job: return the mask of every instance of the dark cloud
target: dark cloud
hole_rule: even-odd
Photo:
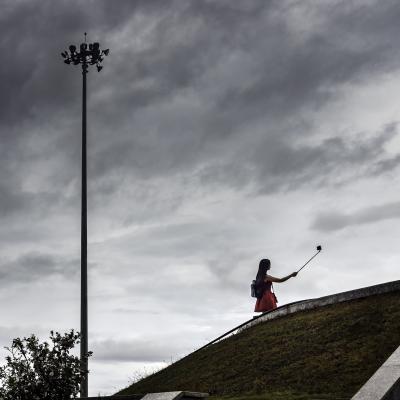
[[[74,260],[62,259],[62,257],[49,254],[44,254],[36,252],[32,252],[23,255],[11,261],[2,260],[0,267],[0,284],[3,286],[8,286],[14,284],[26,284],[41,280],[45,280],[57,276],[65,277],[69,278],[77,275],[79,271],[80,261],[78,260]]]
[[[367,178],[371,175],[371,170],[375,174],[382,174],[398,167],[397,156],[393,158],[386,152],[385,147],[390,140],[397,136],[397,124],[388,124],[379,132],[372,137],[361,132],[350,140],[339,136],[325,139],[315,144],[306,144],[293,143],[281,138],[267,138],[260,140],[257,146],[253,148],[241,148],[232,162],[225,164],[204,167],[199,173],[201,181],[206,184],[230,184],[237,188],[250,187],[260,193],[270,194],[279,190],[292,190],[306,186],[312,188],[333,185],[343,184],[356,179]]]
[[[372,22],[382,20],[386,14],[398,12],[398,7],[391,3],[379,12],[361,5],[345,8],[322,5],[311,11],[307,5],[296,5],[299,14],[306,18],[308,11],[318,23],[313,31],[290,25],[285,6],[274,3],[275,8],[255,2],[250,7],[239,7],[226,3],[204,3],[189,2],[185,6],[179,5],[163,13],[148,35],[144,37],[142,46],[119,55],[118,78],[113,79],[115,102],[100,105],[105,111],[100,120],[109,126],[120,117],[124,127],[109,145],[102,147],[93,159],[92,170],[94,176],[104,177],[111,171],[117,171],[121,174],[137,174],[144,178],[159,176],[173,176],[185,170],[188,175],[201,172],[203,184],[211,180],[232,184],[237,177],[236,189],[255,177],[262,182],[267,173],[274,181],[269,187],[297,188],[296,182],[326,178],[333,164],[345,160],[343,168],[363,165],[371,155],[373,143],[366,136],[357,137],[358,143],[346,144],[347,139],[340,137],[328,139],[319,145],[307,146],[291,141],[300,135],[306,137],[315,129],[288,129],[281,120],[291,118],[305,111],[318,109],[338,95],[334,87],[341,84],[359,84],[390,68],[398,68],[389,59],[398,59],[392,48],[392,37],[385,34],[384,27]],[[367,28],[358,17],[355,25],[351,19],[356,16],[362,16],[378,29],[377,37],[368,34],[363,40],[358,32],[366,32]],[[240,148],[240,135],[246,136],[260,154]],[[257,121],[264,126],[264,134],[257,137],[250,128]],[[396,165],[392,162],[385,161],[385,169]],[[284,174],[289,184],[281,179]]]
[[[339,162],[344,168],[362,167],[366,159],[371,156],[371,140],[360,137],[360,150],[341,137],[331,138],[313,146],[292,141],[300,135],[306,137],[316,128],[295,130],[287,127],[284,121],[308,110],[319,108],[338,95],[334,87],[343,83],[360,84],[380,73],[397,68],[398,54],[392,50],[397,26],[381,22],[394,19],[400,12],[395,1],[378,8],[359,4],[343,7],[323,4],[312,7],[308,3],[256,2],[240,5],[229,2],[138,2],[122,1],[111,10],[108,2],[44,1],[38,5],[28,1],[16,3],[4,2],[0,46],[8,61],[1,66],[2,88],[0,95],[2,156],[0,169],[7,172],[17,157],[27,169],[38,158],[48,159],[49,183],[55,188],[64,188],[79,178],[79,140],[80,73],[63,64],[59,52],[71,43],[81,40],[82,32],[88,30],[90,39],[99,37],[104,46],[113,48],[101,74],[90,73],[89,80],[89,173],[92,190],[99,189],[96,198],[115,192],[127,176],[150,180],[155,177],[195,179],[200,176],[199,184],[216,183],[240,188],[255,180],[262,192],[280,189],[295,189],[306,182],[323,180],[336,175]],[[23,191],[2,185],[3,210],[24,209],[32,196]],[[371,161],[377,163],[374,173],[379,174],[397,166],[397,158],[381,159],[375,152]],[[40,128],[42,137],[51,143],[38,148],[32,160],[32,148],[23,144]],[[251,130],[255,123],[264,126],[262,136]],[[242,136],[246,137],[253,148],[242,148]],[[314,21],[313,29],[302,26],[306,19]]]
[[[384,220],[400,218],[400,202],[395,202],[376,206],[368,207],[353,213],[343,213],[339,212],[321,213],[315,219],[311,227],[316,230],[323,231],[334,231],[343,229],[349,226],[375,223]]]
[[[0,205],[0,216],[5,219],[8,219],[17,216],[22,212],[30,212],[31,218],[38,216],[42,217],[44,214],[48,215],[50,211],[55,209],[59,204],[60,200],[62,200],[60,194],[44,192],[40,193],[33,193],[21,190],[17,188],[0,184],[0,194],[1,198]]]
[[[90,40],[96,40],[99,32],[108,32],[111,36],[113,31],[121,27],[133,17],[138,9],[148,12],[158,5],[158,1],[147,2],[138,1],[133,2],[122,0],[117,7],[110,10],[110,4],[105,1],[96,2],[92,0],[86,2],[61,0],[56,2],[45,0],[39,5],[28,1],[2,2],[2,22],[0,30],[1,38],[0,46],[7,54],[7,62],[2,64],[0,74],[8,78],[2,80],[1,103],[1,121],[19,122],[23,114],[24,119],[38,117],[44,112],[48,119],[55,111],[60,116],[74,104],[81,85],[75,75],[80,75],[77,67],[74,75],[62,62],[60,54],[70,44],[76,41],[83,41],[83,32],[88,31]]]
[[[382,160],[377,161],[373,164],[371,168],[370,168],[372,177],[373,176],[378,176],[384,174],[388,172],[393,172],[397,169],[400,164],[400,154],[399,154],[392,157],[388,157]]]

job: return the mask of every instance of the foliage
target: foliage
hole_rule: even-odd
[[[11,347],[6,347],[10,354],[6,358],[6,364],[0,367],[0,400],[63,400],[76,398],[79,391],[79,385],[82,377],[89,372],[82,369],[79,358],[69,353],[71,349],[80,342],[80,334],[72,330],[64,335],[50,331],[50,344],[46,342],[40,343],[38,338],[33,334],[27,338],[17,338],[12,341]],[[87,356],[91,355],[90,351]]]

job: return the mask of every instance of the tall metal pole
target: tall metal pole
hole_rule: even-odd
[[[86,95],[86,84],[88,69],[89,65],[96,65],[98,73],[102,69],[101,62],[109,53],[108,49],[101,51],[99,43],[95,42],[87,45],[86,40],[86,32],[85,35],[85,43],[80,44],[80,50],[78,53],[75,45],[69,45],[70,52],[65,51],[61,54],[66,64],[82,65],[82,161],[82,187],[81,210],[81,333],[80,358],[81,364],[81,368],[83,372],[80,384],[80,397],[88,397],[88,312],[87,277],[87,145],[86,134],[87,128]]]
[[[86,120],[86,81],[88,69],[86,59],[84,59],[82,66],[82,76],[83,80],[82,93],[82,181],[81,226],[81,336],[80,357],[83,370],[88,370],[88,326],[87,281],[87,161],[86,163],[87,155],[86,130],[87,121]],[[88,397],[88,384],[87,373],[82,380],[80,390],[81,397]]]

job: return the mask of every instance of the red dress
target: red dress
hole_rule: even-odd
[[[254,312],[263,312],[272,310],[276,308],[277,308],[276,300],[275,299],[275,295],[271,292],[271,288],[272,282],[267,280],[266,284],[266,288],[264,292],[263,297],[259,299],[257,299],[255,306]]]

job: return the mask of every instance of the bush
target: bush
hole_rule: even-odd
[[[10,348],[6,347],[10,354],[6,359],[6,364],[0,367],[0,400],[58,400],[75,399],[79,392],[80,381],[89,371],[81,369],[80,359],[70,354],[71,349],[80,342],[80,335],[72,330],[64,335],[50,331],[50,345],[46,342],[40,343],[35,334],[23,339],[17,338],[13,340]],[[88,352],[87,357],[91,356],[92,352]]]

